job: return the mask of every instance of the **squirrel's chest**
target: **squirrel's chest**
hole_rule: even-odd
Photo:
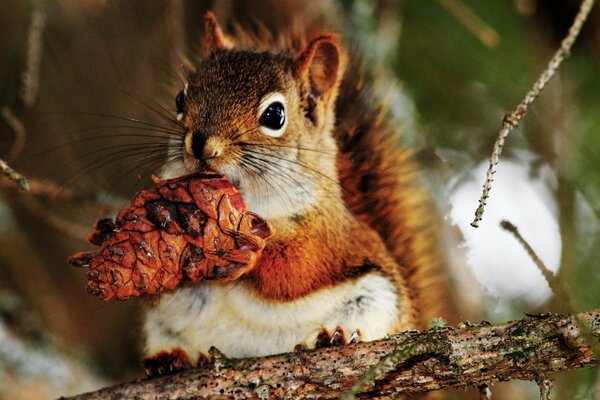
[[[330,288],[324,288],[301,298],[285,302],[273,302],[260,299],[240,282],[223,285],[204,285],[193,288],[185,288],[162,296],[159,303],[147,313],[144,327],[146,332],[146,349],[149,354],[159,351],[180,347],[191,355],[201,352],[206,353],[211,346],[215,346],[229,357],[257,356],[292,351],[296,345],[302,343],[312,347],[319,331],[323,328],[333,330],[340,325],[349,332],[359,330],[363,340],[371,340],[383,337],[392,331],[398,320],[398,297],[393,283],[385,277],[378,274],[368,274],[356,280],[342,283]]]

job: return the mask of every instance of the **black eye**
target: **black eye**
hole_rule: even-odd
[[[180,114],[184,113],[185,100],[185,96],[183,91],[180,91],[177,95],[175,100],[176,110],[177,108],[177,113]]]
[[[284,126],[285,122],[285,112],[284,107],[282,103],[277,101],[270,104],[265,110],[260,117],[259,124],[264,127],[274,130],[279,130]]]

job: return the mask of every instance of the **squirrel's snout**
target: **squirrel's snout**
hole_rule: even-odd
[[[205,161],[214,158],[216,158],[222,155],[223,147],[219,140],[214,137],[210,137],[204,134],[192,134],[187,137],[185,142],[186,152],[191,156],[201,161]]]

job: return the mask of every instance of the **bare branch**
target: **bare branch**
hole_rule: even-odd
[[[485,384],[478,387],[479,393],[479,400],[491,400],[492,393],[491,390],[487,384]]]
[[[27,191],[29,190],[29,184],[25,176],[19,173],[10,167],[4,160],[0,159],[0,171],[7,177],[12,181],[15,182],[19,189]]]
[[[17,117],[9,107],[3,107],[0,112],[1,115],[5,122],[11,129],[13,133],[13,140],[9,150],[6,155],[7,160],[15,160],[21,153],[25,145],[26,137],[26,131],[24,125],[21,120]]]
[[[568,312],[574,312],[575,308],[571,303],[568,292],[560,283],[534,250],[521,234],[516,226],[507,220],[502,220],[500,224],[502,228],[511,233],[517,240],[527,253],[543,276],[554,294],[561,296],[561,298],[569,300],[569,305]]]
[[[46,22],[46,17],[41,5],[38,5],[38,9],[34,10],[31,17],[31,22],[29,27],[28,40],[27,67],[22,74],[21,99],[26,108],[31,108],[36,100],[39,87],[39,73],[42,53],[43,35]]]
[[[402,395],[451,388],[479,387],[493,382],[520,379],[536,381],[550,372],[593,366],[597,361],[577,320],[583,321],[597,339],[600,335],[600,310],[569,316],[554,315],[535,317],[498,325],[485,324],[457,329],[447,327],[421,332],[407,332],[381,340],[333,348],[247,359],[227,359],[217,351],[211,351],[212,367],[185,371],[174,375],[123,384],[71,398],[80,400],[134,398],[143,399],[155,398],[170,399],[212,398],[223,396],[230,398],[339,398],[340,394],[349,389],[374,366],[395,353],[404,355],[385,375],[365,385],[358,398],[397,398]]]
[[[82,226],[72,221],[68,221],[55,212],[48,206],[39,200],[41,199],[53,202],[68,203],[91,208],[106,215],[112,215],[127,204],[126,200],[107,203],[99,201],[100,194],[93,192],[89,192],[67,188],[50,181],[44,180],[31,179],[25,181],[27,185],[28,196],[21,196],[17,199],[26,208],[28,212],[37,217],[52,228],[60,232],[67,237],[78,240],[85,241],[87,236],[90,231],[90,228]],[[18,179],[20,175],[8,167],[13,173],[17,174],[17,180],[0,178],[0,189],[9,190],[17,190],[21,189],[21,184]],[[0,159],[0,168],[4,168],[5,163]]]
[[[537,382],[540,392],[540,400],[550,400],[550,393],[553,385],[553,381],[544,374],[540,374],[540,375],[537,380]]]
[[[101,194],[92,191],[76,190],[62,186],[49,180],[41,180],[33,178],[28,180],[30,194],[37,198],[51,201],[66,202],[93,208],[106,214],[113,214],[128,204],[128,200],[120,199],[109,202],[100,201]],[[0,189],[9,190],[19,190],[18,183],[5,179],[0,178]]]
[[[477,228],[482,218],[493,180],[505,140],[509,133],[518,126],[529,110],[529,107],[556,73],[563,60],[567,57],[573,44],[578,36],[582,27],[586,20],[593,5],[595,0],[583,0],[578,13],[567,35],[563,40],[558,50],[556,51],[545,69],[517,107],[512,111],[505,115],[493,149],[488,168],[482,194],[479,200],[479,205],[475,212],[475,217],[470,225]]]

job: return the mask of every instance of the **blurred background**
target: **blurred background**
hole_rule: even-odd
[[[164,132],[154,132],[148,123],[166,126],[161,114],[174,112],[174,99],[199,53],[203,13],[211,8],[229,30],[237,24],[252,31],[262,26],[275,33],[302,20],[308,31],[331,30],[341,33],[349,47],[361,53],[402,132],[400,145],[412,146],[423,167],[423,178],[448,225],[439,229],[444,234],[452,283],[462,320],[499,322],[523,317],[523,312],[568,312],[570,300],[578,311],[600,308],[600,236],[598,218],[600,208],[600,7],[596,7],[560,72],[532,107],[523,124],[509,136],[483,222],[477,231],[469,226],[479,198],[489,155],[504,114],[517,104],[541,72],[568,29],[579,7],[579,1],[505,0],[486,1],[468,0],[410,0],[144,1],[0,0],[0,157],[31,179],[32,194],[19,193],[11,182],[0,177],[0,399],[56,398],[139,377],[141,304],[135,300],[105,304],[85,292],[85,273],[67,267],[67,256],[93,247],[84,241],[96,218],[113,215],[137,191],[150,184],[149,175],[159,173],[164,157]],[[556,375],[555,399],[600,399],[597,368]],[[571,299],[556,298],[517,240],[498,226],[501,218],[513,222],[567,289]],[[539,399],[535,383],[513,382],[493,385],[494,399]],[[475,391],[453,393],[456,399],[469,398]]]

